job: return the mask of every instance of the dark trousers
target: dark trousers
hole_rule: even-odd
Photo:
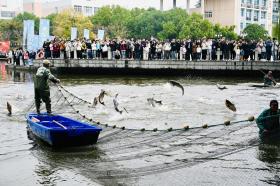
[[[45,104],[46,108],[46,109],[48,113],[51,113],[51,106],[50,91],[48,90],[44,90],[36,89],[35,87],[35,101],[36,111],[39,112],[40,112],[41,99]]]

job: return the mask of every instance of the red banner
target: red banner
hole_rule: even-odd
[[[0,41],[0,52],[4,53],[8,53],[10,49],[10,41]]]

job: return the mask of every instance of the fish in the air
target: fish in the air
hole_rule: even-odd
[[[175,86],[181,89],[182,91],[182,95],[184,95],[184,88],[179,82],[172,80],[170,80],[169,83],[173,86]]]
[[[123,110],[120,110],[118,106],[119,104],[117,100],[118,94],[116,94],[113,100],[115,110],[121,114],[123,113],[123,111],[127,112],[128,113],[126,109],[123,107]]]
[[[221,86],[220,84],[216,84],[217,88],[221,90],[227,89],[227,87],[225,86]]]
[[[102,89],[101,90],[101,91],[98,97],[98,100],[100,104],[105,105],[105,103],[103,101],[104,96],[107,95],[106,91]]]
[[[97,97],[94,97],[93,104],[93,106],[96,106],[98,104],[98,100]]]
[[[156,100],[153,98],[148,98],[147,100],[150,105],[154,107],[155,107],[157,103],[157,105],[162,105],[162,101],[160,100]]]
[[[7,104],[8,116],[11,116],[12,114],[12,107],[8,101]]]
[[[226,107],[234,112],[236,112],[236,108],[235,105],[228,100],[226,98],[225,103]]]

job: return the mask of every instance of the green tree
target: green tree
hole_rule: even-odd
[[[272,35],[273,37],[278,39],[279,42],[280,40],[280,19],[278,20],[278,24],[277,22],[274,26],[273,24],[273,28]],[[279,16],[280,18],[280,13],[279,12]]]
[[[268,37],[268,33],[261,25],[255,24],[251,24],[249,25],[243,30],[243,34],[244,34],[246,39],[250,40],[254,40],[265,39]]]
[[[32,14],[26,12],[22,13],[17,15],[17,16],[10,20],[0,20],[0,39],[3,40],[10,40],[13,46],[14,45],[20,46],[22,43],[23,25],[23,21],[26,20],[34,20],[35,22],[35,33],[36,35],[39,31],[39,18]]]
[[[93,25],[88,17],[83,16],[82,14],[74,11],[75,10],[69,9],[57,14],[54,19],[53,24],[53,34],[56,36],[66,39],[66,38],[70,38],[71,32],[71,27],[77,27],[78,31],[78,37],[82,38],[83,36],[83,29],[86,29],[93,30]]]
[[[163,28],[162,25],[164,17],[162,12],[157,10],[151,9],[147,11],[144,11],[140,9],[135,9],[131,11],[131,16],[126,26],[128,31],[128,36],[134,38],[141,38],[149,39],[151,36],[156,37],[158,33],[162,31]]]
[[[26,12],[24,12],[19,14],[14,18],[12,19],[17,22],[19,22],[17,23],[23,25],[23,21],[26,20],[34,20],[35,28],[34,32],[36,33],[34,34],[38,34],[39,32],[39,20],[40,20],[38,16],[37,18],[34,14]]]
[[[166,39],[172,39],[177,38],[177,34],[178,34],[176,31],[176,27],[174,23],[170,21],[166,22],[163,23],[163,28],[161,32],[158,35],[159,39],[163,40]]]
[[[188,38],[197,39],[205,37],[209,38],[213,38],[215,34],[213,25],[207,20],[204,20],[202,16],[198,14],[193,14],[189,16],[188,16],[187,20],[183,24],[181,32],[179,34],[179,38],[184,39],[184,38]]]
[[[93,24],[97,28],[105,27],[106,28],[110,25],[112,17],[112,11],[110,7],[111,6],[103,6],[105,7],[101,7],[95,14],[95,15],[90,18]]]
[[[126,25],[129,19],[130,15],[130,11],[119,6],[117,6],[112,8],[112,18],[110,26],[108,27],[109,31],[109,35],[112,37],[119,37],[123,38],[128,36],[127,29]]]
[[[174,9],[167,11],[164,12],[164,18],[162,24],[162,30],[163,31],[159,32],[158,36],[160,39],[164,39],[179,38],[180,32],[182,31],[183,27],[182,27],[188,18],[189,17],[185,10],[179,8],[175,8],[177,9]]]
[[[23,42],[21,40],[22,36],[22,32],[23,26],[16,21],[14,20],[0,20],[0,40],[9,40],[14,43],[18,43],[19,44]]]
[[[215,24],[213,28],[214,29],[215,37],[224,37],[228,39],[232,39],[234,40],[238,38],[238,35],[234,32],[235,26],[229,26],[229,27],[227,26],[223,27],[219,24]]]
[[[130,11],[119,6],[115,6],[111,8],[109,6],[105,6],[105,7],[100,8],[95,15],[90,18],[92,22],[96,29],[104,29],[109,36],[109,37],[113,38],[114,37],[127,37],[127,28],[126,26],[130,17]]]

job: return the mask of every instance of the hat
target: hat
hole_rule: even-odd
[[[45,65],[49,65],[50,63],[50,61],[48,60],[43,60],[43,64]]]

